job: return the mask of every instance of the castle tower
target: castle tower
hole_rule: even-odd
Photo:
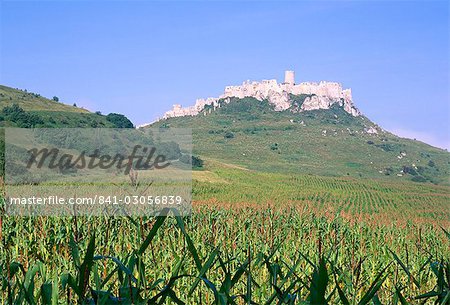
[[[295,85],[295,72],[293,71],[285,71],[285,79],[284,83],[286,84]]]

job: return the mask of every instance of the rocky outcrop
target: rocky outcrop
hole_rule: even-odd
[[[195,105],[184,108],[178,104],[174,105],[173,109],[165,113],[164,118],[183,116],[194,116],[201,112],[208,106],[213,109],[220,107],[219,100],[224,100],[229,103],[231,97],[243,98],[246,97],[252,97],[258,100],[266,100],[274,106],[275,111],[283,111],[292,107],[291,95],[308,95],[303,102],[300,108],[290,109],[293,111],[307,111],[321,109],[329,109],[332,105],[337,104],[347,112],[353,116],[359,116],[360,112],[353,104],[351,89],[342,89],[341,84],[334,82],[318,82],[320,83],[306,82],[295,85],[294,80],[293,71],[287,71],[287,80],[283,83],[277,83],[276,79],[270,80],[264,80],[260,82],[253,82],[247,81],[238,86],[227,86],[222,95],[217,98],[197,99]]]

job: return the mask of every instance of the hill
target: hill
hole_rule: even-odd
[[[92,113],[85,109],[72,106],[61,103],[55,100],[51,100],[43,97],[38,94],[29,92],[0,85],[0,127],[22,127],[26,128],[35,127],[44,127],[48,128],[59,127],[90,127],[94,128],[101,127],[123,127],[122,125],[130,127],[134,125],[122,115],[112,114],[105,116],[98,113]]]
[[[196,116],[185,116],[169,118],[153,123],[151,127],[170,128],[193,128],[194,153],[205,159],[216,160],[258,171],[311,174],[325,176],[342,176],[404,180],[449,184],[449,175],[450,153],[418,141],[402,138],[383,130],[363,115],[353,116],[337,104],[328,109],[313,110],[294,113],[291,108],[283,111],[274,111],[273,105],[266,100],[261,101],[251,97],[235,98],[230,102],[220,102],[220,106],[214,110],[207,106]],[[295,96],[290,97],[293,105],[304,100],[305,96]]]
[[[38,94],[29,92],[0,85],[0,176],[4,175],[4,133],[1,127],[38,128],[132,128],[134,127],[131,121],[121,114],[111,113],[105,116],[99,113],[92,113],[87,110],[73,106],[66,105],[43,97]]]
[[[38,94],[29,92],[25,90],[16,89],[1,85],[0,86],[0,108],[17,104],[26,111],[47,111],[64,112],[85,113],[89,113],[89,111],[85,109],[67,105],[56,101],[45,98]]]

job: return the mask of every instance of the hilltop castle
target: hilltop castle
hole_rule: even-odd
[[[238,98],[251,97],[261,100],[267,100],[274,105],[274,110],[279,111],[286,110],[292,106],[290,94],[297,95],[305,94],[308,95],[297,111],[301,112],[304,111],[320,109],[329,109],[333,104],[337,104],[342,107],[345,111],[354,116],[359,116],[360,113],[353,103],[351,89],[342,89],[341,84],[334,82],[327,82],[323,81],[318,83],[306,82],[295,84],[295,71],[285,71],[285,79],[283,83],[279,83],[274,79],[255,82],[245,81],[242,85],[234,86],[226,86],[223,94],[217,98],[197,99],[194,106],[184,108],[178,104],[174,105],[172,109],[164,114],[164,119],[172,117],[187,116],[193,116],[199,114],[208,105],[214,108],[220,107],[219,100],[223,99],[228,103],[233,96]]]

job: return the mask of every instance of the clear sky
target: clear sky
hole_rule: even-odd
[[[200,97],[219,96],[226,85],[236,85],[247,79],[256,80],[275,78],[282,82],[284,70],[291,69],[296,71],[296,81],[339,81],[346,87],[351,87],[356,105],[365,115],[383,127],[400,135],[420,139],[437,146],[450,148],[449,53],[449,1],[276,1],[220,1],[168,2],[152,1],[2,1],[1,6],[1,49],[0,84],[29,90],[50,97],[56,95],[64,102],[107,113],[116,112],[125,114],[136,124],[148,122],[160,116],[174,104],[191,105]]]

